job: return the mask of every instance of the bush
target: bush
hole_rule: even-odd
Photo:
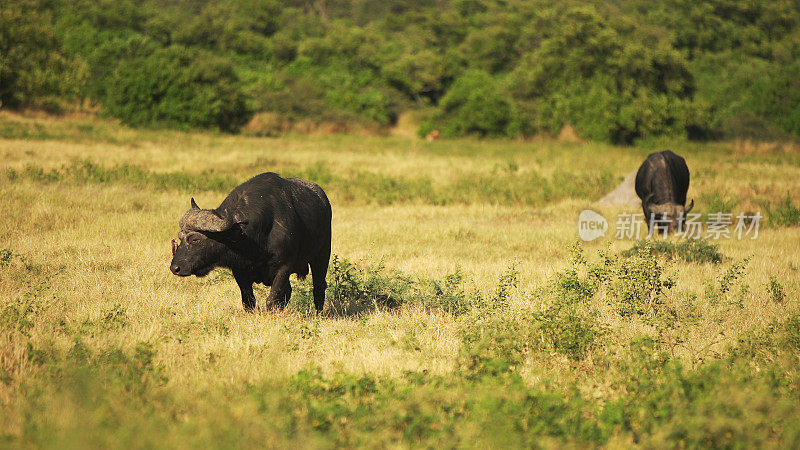
[[[556,133],[566,124],[572,125],[581,136],[614,143],[631,143],[635,140],[658,135],[685,136],[689,127],[704,127],[705,115],[703,106],[693,103],[694,84],[688,61],[665,40],[654,34],[641,36],[633,34],[630,29],[603,17],[590,6],[566,10],[559,22],[553,25],[553,33],[531,52],[525,55],[510,77],[513,97],[520,112],[525,134],[544,132]]]
[[[709,262],[715,264],[722,262],[723,256],[720,252],[717,244],[712,244],[700,239],[685,239],[676,243],[671,241],[664,240],[642,241],[638,241],[632,248],[620,253],[626,257],[632,256],[643,250],[649,249],[650,253],[654,255],[663,255],[670,259],[679,258],[687,262],[696,262],[700,263]]]
[[[585,358],[587,354],[596,344],[606,329],[597,319],[597,311],[588,304],[603,283],[608,282],[609,268],[612,261],[607,255],[603,255],[599,264],[589,264],[584,257],[580,245],[576,244],[570,248],[570,267],[563,272],[557,273],[545,309],[534,316],[539,323],[539,339],[550,344],[552,350],[562,354],[573,360],[580,360]]]
[[[661,305],[664,290],[672,288],[676,282],[663,274],[664,269],[657,259],[649,241],[644,241],[633,251],[624,252],[619,255],[610,255],[600,251],[600,262],[590,263],[583,257],[581,247],[576,245],[572,248],[571,267],[564,272],[557,274],[554,285],[550,287],[555,293],[557,308],[563,305],[574,306],[587,302],[603,289],[620,315],[642,315],[657,312]]]
[[[350,260],[333,255],[328,276],[328,295],[331,301],[331,308],[341,314],[349,315],[356,314],[378,308],[392,309],[400,307],[405,301],[406,293],[414,287],[412,281],[398,273],[392,274],[387,274],[382,263],[372,267],[365,267],[354,264]]]
[[[747,94],[747,99],[744,103],[743,108],[748,111],[767,120],[781,130],[796,137],[800,137],[800,91],[800,62],[780,67],[768,76],[758,77]]]
[[[787,195],[783,202],[774,207],[768,204],[765,205],[769,223],[772,225],[788,227],[800,225],[800,208],[793,201],[790,195],[787,192]]]
[[[61,44],[55,35],[50,12],[45,9],[42,2],[34,0],[5,0],[0,11],[0,106],[14,108],[30,106],[50,107],[56,105],[57,97],[72,97],[77,91],[81,78],[78,66],[66,58]]]
[[[770,275],[769,282],[767,286],[770,294],[771,299],[776,303],[781,303],[785,300],[786,296],[784,288],[782,284],[778,281],[776,277]]]
[[[470,70],[459,77],[441,100],[437,113],[428,123],[424,124],[420,131],[422,135],[436,128],[440,129],[443,136],[448,137],[475,135],[483,137],[488,136],[513,136],[517,134],[519,129],[514,108],[510,101],[498,84],[488,73],[478,70]]]
[[[446,275],[440,280],[431,280],[432,295],[426,296],[422,295],[418,296],[424,307],[432,309],[438,309],[447,312],[456,316],[467,313],[476,303],[476,294],[467,293],[463,286],[464,282],[464,276],[458,267],[453,273]]]
[[[113,74],[102,102],[108,114],[120,118],[123,122],[133,125],[216,128],[222,131],[235,131],[248,121],[252,114],[248,106],[238,77],[228,61],[179,46],[172,46],[145,56],[137,56],[121,62]]]
[[[717,278],[716,283],[712,280],[705,282],[705,295],[711,304],[716,304],[723,299],[727,299],[728,303],[735,304],[740,308],[744,308],[743,301],[743,295],[750,289],[744,282],[743,278],[747,274],[746,269],[750,259],[749,257],[737,262],[733,262],[730,267],[726,270]],[[730,298],[733,288],[738,286],[739,290],[736,297]]]
[[[563,305],[549,308],[537,317],[541,324],[540,329],[541,337],[550,343],[555,351],[564,355],[573,360],[580,360],[585,358],[589,350],[595,346],[604,332],[604,328],[599,323],[596,318],[596,314],[592,312],[587,313],[573,307],[562,307]]]

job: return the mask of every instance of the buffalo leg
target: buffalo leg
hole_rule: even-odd
[[[282,308],[287,304],[290,299],[291,293],[291,286],[289,281],[289,277],[291,274],[291,265],[286,265],[279,268],[272,282],[270,294],[267,300],[268,304],[273,305],[277,305]]]
[[[279,298],[276,298],[276,304],[279,308],[283,309],[289,303],[291,296],[292,291],[291,284],[292,283],[287,283],[284,296]]]
[[[242,300],[245,310],[249,312],[254,310],[256,304],[253,289],[253,282],[251,278],[243,274],[234,272],[234,277],[241,291]]]
[[[313,287],[313,294],[315,307],[317,312],[321,312],[323,309],[325,298],[325,291],[327,287],[326,277],[328,266],[328,259],[317,262],[311,264]]]

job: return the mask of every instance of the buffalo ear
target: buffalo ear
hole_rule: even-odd
[[[243,225],[247,225],[249,221],[245,215],[242,212],[238,211],[231,215],[231,221],[236,224]]]
[[[195,202],[194,198],[191,198],[191,208],[194,209],[200,209],[196,202]]]

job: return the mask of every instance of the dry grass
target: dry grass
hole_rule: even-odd
[[[9,415],[0,422],[2,433],[19,436],[23,420],[13,405],[26,380],[39,378],[44,368],[32,362],[26,344],[69,351],[77,335],[91,350],[118,347],[130,353],[139,342],[156,343],[156,363],[163,366],[168,388],[180,405],[206,392],[282,379],[314,364],[327,373],[339,371],[396,377],[408,371],[447,375],[454,370],[460,353],[462,320],[445,313],[410,307],[352,317],[311,317],[294,311],[244,313],[235,282],[214,274],[204,279],[180,279],[169,274],[170,242],[192,195],[204,207],[215,207],[226,193],[151,189],[127,183],[44,182],[0,175],[0,247],[15,254],[0,271],[0,308],[23,298],[36,299],[38,309],[25,341],[6,329],[0,341],[0,362],[13,381],[0,384],[0,399]],[[446,186],[453,180],[494,171],[512,161],[520,178],[530,171],[546,174],[567,167],[571,173],[589,173],[596,168],[610,171],[618,181],[635,167],[648,150],[580,144],[461,141],[450,142],[338,136],[271,139],[162,131],[134,131],[91,118],[77,118],[67,121],[2,114],[0,121],[9,136],[16,127],[34,126],[53,134],[0,140],[0,172],[32,165],[46,169],[58,168],[76,159],[87,159],[104,166],[131,164],[159,173],[213,171],[242,181],[264,170],[300,170],[320,164],[342,177],[356,170],[391,176],[425,176]],[[534,293],[567,266],[568,247],[575,241],[577,212],[591,206],[610,218],[619,210],[594,206],[594,199],[568,198],[541,206],[485,202],[432,205],[408,200],[380,206],[363,198],[348,198],[333,190],[333,253],[356,260],[381,261],[390,269],[421,278],[438,278],[461,267],[471,289],[489,295],[496,287],[499,274],[513,262],[519,272],[519,287],[513,291],[511,312],[535,310],[541,306]],[[800,288],[800,228],[763,228],[757,240],[723,240],[719,249],[728,259],[721,265],[668,262],[665,272],[678,282],[667,294],[667,301],[678,304],[695,294],[702,319],[688,331],[689,340],[676,348],[676,356],[693,361],[712,357],[745,331],[765,326],[797,311]],[[734,146],[717,144],[674,149],[686,157],[694,176],[689,196],[698,199],[712,192],[724,192],[737,200],[735,210],[758,211],[763,200],[777,201],[787,194],[800,199],[800,157],[796,151],[761,149],[740,154]],[[560,379],[566,385],[576,380],[591,397],[615,390],[610,381],[595,377],[593,358],[576,364],[555,353],[549,361],[529,359],[519,373],[533,387],[543,379]],[[741,307],[721,307],[702,300],[703,289],[733,262],[751,257],[742,282]],[[649,323],[615,314],[602,296],[595,300],[601,320],[613,330],[616,343],[653,330]],[[629,247],[631,242],[603,240],[584,245],[590,260],[599,248],[616,252]],[[785,288],[786,300],[779,304],[771,300],[768,287],[772,276]],[[124,323],[115,325],[104,319],[116,310],[124,310]]]

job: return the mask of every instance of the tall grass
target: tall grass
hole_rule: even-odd
[[[764,226],[756,240],[626,242],[607,239],[576,246],[576,215],[637,165],[649,150],[546,142],[425,142],[338,136],[265,139],[171,132],[133,131],[102,121],[80,132],[81,120],[28,119],[51,134],[0,139],[0,399],[0,446],[73,447],[434,447],[633,446],[656,447],[798,446],[799,258],[792,245],[800,239],[797,226]],[[231,273],[219,269],[203,279],[173,277],[168,271],[171,239],[192,195],[204,206],[218,204],[232,186],[265,169],[316,180],[330,193],[334,209],[333,252],[325,311],[313,313],[310,281],[293,280],[293,302],[283,311],[244,312]],[[774,205],[790,196],[794,205],[799,166],[792,152],[742,153],[736,178],[729,175],[731,147],[688,144],[674,149],[686,157],[694,176],[690,193],[703,211],[703,193],[722,192],[740,208],[759,208],[763,199]],[[259,287],[255,297],[263,305],[269,288]],[[600,209],[608,218],[619,209]]]

